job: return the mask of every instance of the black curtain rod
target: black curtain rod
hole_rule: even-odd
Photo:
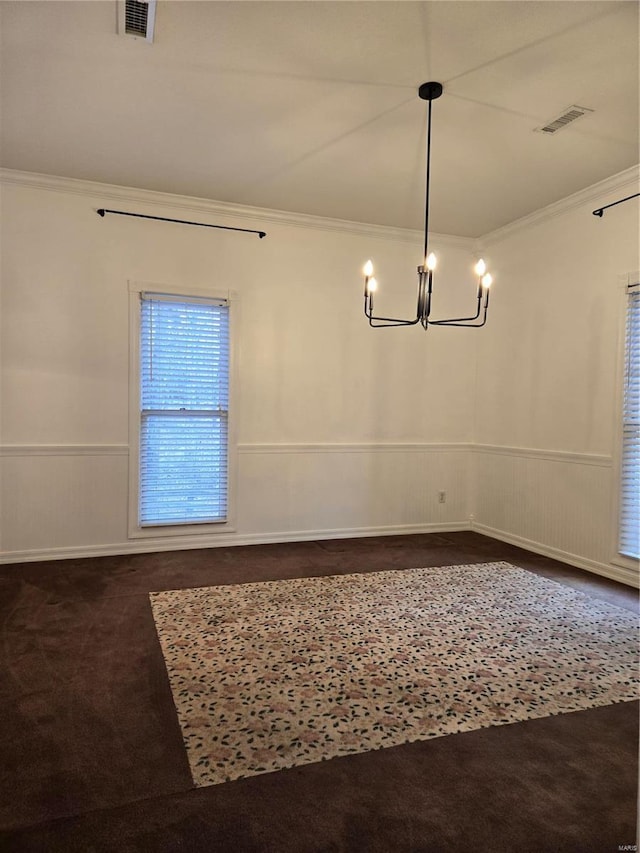
[[[156,216],[127,212],[101,208],[96,211],[99,216],[104,217],[106,213],[135,217],[168,222],[227,230],[258,234],[260,239],[266,237],[266,232],[257,230],[234,227],[217,225]]]
[[[640,192],[635,194],[627,197],[592,211],[593,215],[600,217],[602,217],[605,210],[609,208],[637,197],[640,196]]]

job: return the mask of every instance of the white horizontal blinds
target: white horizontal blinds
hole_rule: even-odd
[[[229,310],[226,302],[146,294],[141,295],[140,375],[141,379],[139,517],[140,526],[215,522],[225,521],[227,516],[229,359]]]
[[[620,553],[630,557],[640,558],[640,283],[629,288],[626,333],[623,423],[622,467],[621,476],[621,498],[619,544]]]

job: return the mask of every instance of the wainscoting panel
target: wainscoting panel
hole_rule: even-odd
[[[244,445],[239,456],[239,481],[241,485],[241,498],[239,502],[239,530],[267,533],[274,530],[316,531],[365,528],[374,532],[379,528],[458,523],[467,523],[470,510],[468,501],[469,449],[464,445],[391,445]],[[446,491],[446,502],[439,503],[439,491]]]
[[[470,444],[247,444],[238,446],[234,532],[137,539],[127,538],[128,449],[126,445],[16,445],[0,448],[2,495],[0,538],[1,563],[272,542],[473,529],[485,534],[627,583],[637,584],[637,575],[612,563],[611,517],[612,459],[606,456]]]
[[[613,464],[611,457],[588,454],[565,453],[505,447],[478,446],[474,454],[473,500],[474,510],[474,528],[481,532],[626,582],[632,581],[626,572],[612,565],[611,505]]]
[[[119,446],[36,446],[3,448],[1,453],[2,519],[0,542],[4,562],[26,558],[35,553],[39,559],[54,558],[60,549],[86,547],[121,541],[127,529],[127,490],[128,450]]]
[[[3,503],[0,563],[278,541],[468,529],[470,511],[469,494],[471,447],[465,444],[265,444],[238,447],[235,532],[194,536],[175,536],[131,540],[127,538],[128,448],[124,445],[17,445],[1,448]],[[439,501],[439,492],[446,492],[445,502]]]

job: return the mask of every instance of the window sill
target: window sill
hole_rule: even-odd
[[[134,527],[129,529],[128,539],[165,539],[179,537],[202,537],[236,532],[236,528],[231,522],[220,522],[218,523],[188,524],[180,525],[161,525],[154,527]]]
[[[616,553],[610,560],[611,564],[628,572],[631,578],[637,578],[640,570],[640,561],[633,558],[624,556]]]

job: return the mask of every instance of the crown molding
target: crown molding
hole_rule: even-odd
[[[370,238],[420,245],[423,237],[422,231],[324,217],[307,214],[255,207],[214,200],[109,184],[80,179],[0,168],[0,184],[95,198],[98,207],[104,205],[106,199],[199,214],[241,220],[247,228],[253,223],[271,223],[279,225],[350,234]],[[499,242],[517,232],[591,202],[598,206],[607,194],[621,192],[630,188],[638,190],[640,183],[640,165],[636,165],[477,238],[435,233],[429,235],[436,246],[456,248],[473,253],[477,250]]]
[[[251,227],[252,223],[266,223],[350,234],[370,238],[421,245],[423,238],[422,231],[331,218],[272,209],[254,207],[201,198],[109,184],[80,179],[0,168],[0,184],[62,193],[93,198],[101,208],[110,200],[179,211],[227,218],[233,220],[242,220],[244,227]],[[432,233],[429,237],[436,246],[449,246],[472,252],[476,249],[477,242],[474,238]]]
[[[593,202],[596,208],[609,202],[602,198],[610,193],[622,192],[630,188],[640,191],[640,165],[636,165],[529,214],[478,238],[478,242],[483,248],[499,242],[517,232],[537,224],[554,218],[571,210]]]

